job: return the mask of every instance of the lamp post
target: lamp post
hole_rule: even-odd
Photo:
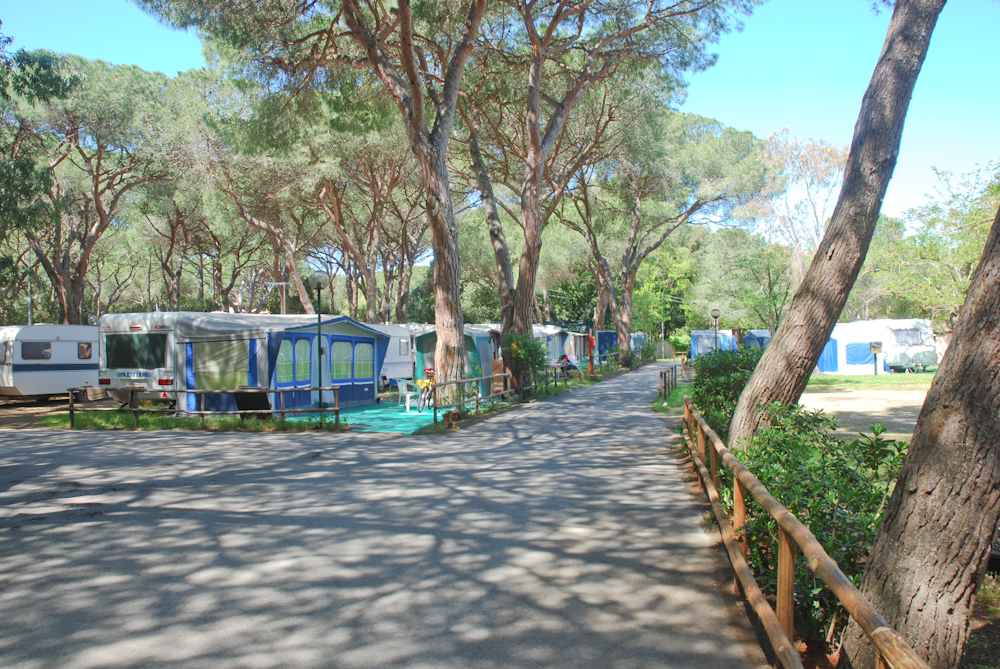
[[[316,291],[317,299],[317,342],[319,387],[322,388],[322,376],[323,369],[322,356],[323,350],[321,332],[321,320],[322,304],[321,293],[323,285],[328,281],[328,277],[325,273],[319,272],[315,272],[309,278],[309,285]],[[321,411],[324,407],[323,398],[323,392],[321,388],[319,391],[319,407]],[[322,411],[320,413],[320,421],[322,425],[324,416]]]
[[[721,311],[717,308],[711,310],[711,315],[714,321],[715,337],[715,348],[717,351],[719,347],[718,332],[718,320],[721,315]]]

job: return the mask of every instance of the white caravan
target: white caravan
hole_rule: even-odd
[[[414,355],[410,328],[404,325],[384,324],[365,324],[369,327],[390,337],[388,347],[379,378],[379,390],[388,388],[393,379],[401,379],[414,380]]]
[[[0,327],[0,396],[37,396],[42,397],[67,393],[68,388],[98,387],[98,330],[96,326],[41,324],[37,325]]]

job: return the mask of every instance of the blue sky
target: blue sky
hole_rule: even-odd
[[[683,110],[717,118],[728,124],[765,137],[785,127],[795,137],[823,139],[842,146],[850,142],[860,103],[883,43],[890,12],[872,13],[870,0],[770,0],[745,21],[745,30],[723,36],[715,50],[719,55],[717,66],[692,76]],[[909,110],[899,161],[882,211],[897,216],[910,207],[920,205],[937,184],[932,167],[963,174],[1000,158],[1000,42],[993,33],[1000,22],[1000,3],[995,0],[951,0],[942,13]],[[204,65],[197,35],[164,27],[126,0],[0,0],[3,33],[15,38],[14,48],[42,48],[156,70],[171,74]]]

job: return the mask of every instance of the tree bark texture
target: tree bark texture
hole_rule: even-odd
[[[515,288],[510,253],[499,215],[499,209],[489,173],[479,145],[478,128],[478,113],[474,105],[470,105],[470,114],[465,115],[466,124],[469,129],[469,148],[472,165],[480,194],[496,265],[496,276],[500,309],[500,317],[501,333],[506,334],[512,332],[514,305],[513,297]]]
[[[487,5],[486,0],[471,0],[465,24],[451,51],[446,70],[436,73],[426,72],[421,76],[422,58],[418,58],[410,0],[400,0],[394,21],[398,21],[399,39],[399,70],[393,63],[386,50],[383,36],[373,32],[359,3],[352,0],[344,3],[344,18],[353,38],[366,53],[369,64],[392,96],[402,115],[410,145],[420,165],[426,189],[427,207],[434,257],[435,313],[437,341],[435,355],[436,379],[441,382],[459,380],[463,375],[464,365],[463,317],[461,303],[458,244],[446,159],[447,146],[453,128],[462,78]],[[427,97],[436,109],[433,127],[429,129],[425,114]],[[445,388],[442,399],[449,399],[459,386]],[[439,91],[437,78],[443,76]]]
[[[730,427],[729,447],[739,448],[740,441],[753,435],[765,418],[761,406],[773,403],[792,404],[798,400],[840,315],[866,256],[887,187],[897,159],[903,126],[910,99],[944,0],[897,0],[883,48],[864,98],[856,126],[840,195],[827,231],[802,284],[794,297],[788,312],[741,396]]]
[[[984,576],[995,531],[1000,520],[1000,214],[998,210],[980,263],[974,274],[949,347],[927,395],[899,479],[887,507],[860,586],[865,597],[932,667],[958,667],[968,634],[975,593]],[[855,623],[848,629],[841,667],[875,667],[875,654]]]

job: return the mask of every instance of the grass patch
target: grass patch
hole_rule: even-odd
[[[204,427],[200,418],[163,415],[139,414],[139,429],[160,431],[167,430],[198,430],[222,432],[234,431],[251,432],[283,432],[280,420],[263,420],[254,416],[245,422],[237,416],[228,416],[215,418],[207,417],[204,421]],[[78,412],[75,417],[76,428],[81,429],[112,430],[130,430],[135,428],[134,418],[131,412],[104,411],[89,413]],[[321,426],[318,420],[300,421],[287,421],[285,431],[292,432],[302,432],[319,430],[334,431],[334,418],[332,413]],[[38,417],[36,426],[48,428],[66,429],[70,428],[69,415],[65,414]],[[342,417],[341,426],[347,425]]]
[[[933,371],[913,374],[889,373],[881,373],[877,376],[873,375],[833,375],[813,374],[808,383],[806,390],[820,392],[831,391],[870,390],[886,389],[899,390],[928,390],[934,377]]]
[[[665,404],[660,399],[658,394],[654,400],[652,406],[654,412],[662,414],[672,414],[679,410],[683,410],[683,396],[691,394],[691,382],[684,382],[677,385],[668,396]]]

